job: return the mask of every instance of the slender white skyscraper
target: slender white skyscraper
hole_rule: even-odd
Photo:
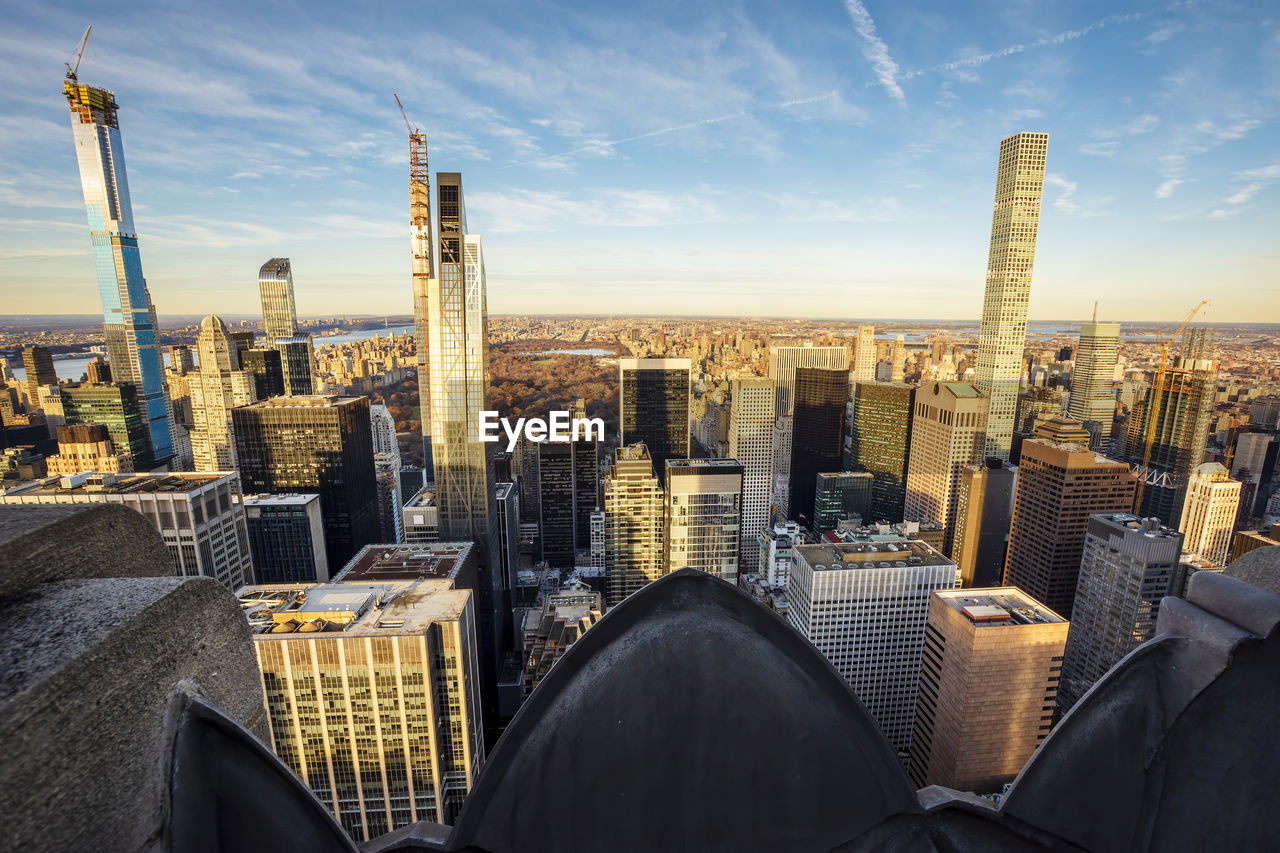
[[[1001,141],[975,383],[976,387],[989,397],[985,456],[1009,460],[1023,360],[1028,306],[1045,169],[1048,134],[1022,132]]]
[[[858,325],[851,382],[871,382],[876,380],[877,349],[874,334],[874,326],[870,324]]]
[[[1242,490],[1242,483],[1231,479],[1227,469],[1220,462],[1201,463],[1191,471],[1178,531],[1184,534],[1183,548],[1186,553],[1197,555],[1219,566],[1226,564]]]
[[[1083,323],[1070,382],[1070,396],[1068,414],[1088,427],[1091,421],[1101,425],[1101,437],[1110,436],[1115,407],[1113,385],[1118,354],[1119,323],[1097,323],[1096,310],[1093,322]]]
[[[104,317],[105,344],[114,382],[134,384],[143,411],[154,460],[161,463],[173,455],[172,412],[164,384],[164,374],[159,350],[156,314],[143,274],[132,212],[115,97],[111,91],[78,84],[74,70],[69,70],[63,90],[69,104],[76,151]]]
[[[759,545],[756,537],[765,530],[769,519],[774,463],[773,447],[775,432],[775,384],[772,379],[749,377],[733,379],[728,438],[729,456],[743,465],[742,516],[740,565],[754,568],[758,562]]]
[[[204,472],[222,472],[237,470],[231,409],[256,401],[254,375],[241,369],[239,352],[224,321],[215,315],[209,315],[202,321],[197,341],[197,350],[200,362],[198,370],[188,378],[194,424],[190,435],[194,470]]]

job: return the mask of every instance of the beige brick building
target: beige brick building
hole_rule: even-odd
[[[911,750],[910,777],[917,786],[940,785],[978,793],[994,793],[1015,777],[1050,730],[1069,625],[1065,619],[1013,586],[984,589],[937,590],[931,596]]]

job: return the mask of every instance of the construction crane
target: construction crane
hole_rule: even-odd
[[[1192,309],[1174,333],[1166,340],[1161,332],[1157,329],[1156,334],[1160,349],[1159,362],[1155,377],[1147,396],[1144,415],[1147,421],[1143,444],[1143,452],[1141,464],[1138,470],[1139,477],[1132,510],[1137,514],[1141,514],[1141,506],[1152,453],[1158,417],[1158,400],[1168,368],[1168,361],[1172,344],[1185,330],[1197,313],[1207,304],[1209,300],[1202,300],[1196,307]]]
[[[66,79],[73,83],[77,83],[77,74],[79,66],[86,48],[91,29],[91,24],[86,29],[77,49],[70,59],[74,59],[74,67],[69,60],[66,64],[67,71]]]
[[[412,270],[417,358],[420,376],[426,376],[427,353],[425,325],[423,321],[428,312],[429,282],[434,276],[432,253],[430,207],[430,194],[427,144],[425,135],[411,124],[398,94],[393,94],[408,132],[410,161],[410,218]]]

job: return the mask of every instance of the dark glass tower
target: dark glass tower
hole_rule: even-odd
[[[238,464],[245,493],[312,493],[319,495],[328,563],[336,572],[361,548],[379,537],[369,404],[367,398],[309,397],[283,396],[232,409]]]
[[[813,525],[816,479],[818,473],[836,471],[840,468],[845,407],[848,399],[849,371],[800,367],[796,371],[794,413],[789,496],[789,518],[807,527]]]
[[[551,568],[571,568],[574,563],[574,524],[575,520],[573,444],[564,442],[546,442],[538,444],[539,488],[539,510],[542,558]]]
[[[867,522],[885,521],[895,523],[903,520],[906,490],[906,483],[915,387],[899,384],[858,382],[855,386],[850,465],[852,471],[868,471],[874,475]]]
[[[643,442],[648,449],[656,475],[664,478],[666,459],[688,459],[690,440],[689,415],[691,380],[691,360],[683,358],[622,358],[620,362],[620,415],[621,447]]]
[[[84,384],[63,387],[61,391],[65,423],[70,424],[102,424],[106,426],[116,452],[130,454],[136,472],[146,472],[154,466],[155,458],[151,444],[151,433],[148,429],[143,405],[133,384],[123,383],[115,385],[94,385]]]

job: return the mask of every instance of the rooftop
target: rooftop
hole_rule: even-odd
[[[744,469],[740,461],[730,458],[702,458],[698,459],[670,459],[665,462],[668,473],[676,474],[713,472],[722,473],[739,473]]]
[[[268,506],[304,506],[313,502],[319,502],[319,494],[268,494],[264,493],[244,497],[243,502],[246,507],[253,506],[263,507]]]
[[[407,508],[412,507],[429,507],[435,505],[435,500],[434,491],[428,487],[424,487],[414,494],[404,506]]]
[[[334,578],[347,583],[362,581],[411,580],[426,578],[454,578],[474,546],[470,542],[439,542],[415,544],[387,544],[366,546],[352,558]]]
[[[454,589],[451,580],[426,579],[372,584],[335,583],[250,585],[240,589],[236,596],[257,640],[286,639],[294,633],[342,633],[348,635],[420,634],[436,622],[458,619],[466,606],[471,591]]]
[[[1107,522],[1112,525],[1123,528],[1135,534],[1141,534],[1151,539],[1172,538],[1182,536],[1180,532],[1162,525],[1159,518],[1144,518],[1128,513],[1100,513],[1091,517]]]
[[[852,543],[809,545],[797,545],[793,551],[816,571],[831,571],[845,569],[889,568],[894,567],[956,565],[935,549],[922,541],[903,537],[886,538],[871,541]]]
[[[164,492],[192,492],[229,479],[238,479],[236,472],[182,473],[161,475],[139,474],[100,474],[96,472],[83,472],[79,474],[25,481],[0,490],[0,496],[32,496],[100,493],[113,494]]]
[[[296,395],[294,396],[279,396],[259,401],[249,404],[243,408],[322,408],[341,405],[363,399],[358,397],[349,397],[310,395]],[[305,340],[304,336],[298,340]]]
[[[1060,623],[1067,621],[1061,616],[1015,587],[1003,587],[986,589],[960,589],[935,591],[935,595],[954,609],[964,614],[971,622],[980,627]]]

